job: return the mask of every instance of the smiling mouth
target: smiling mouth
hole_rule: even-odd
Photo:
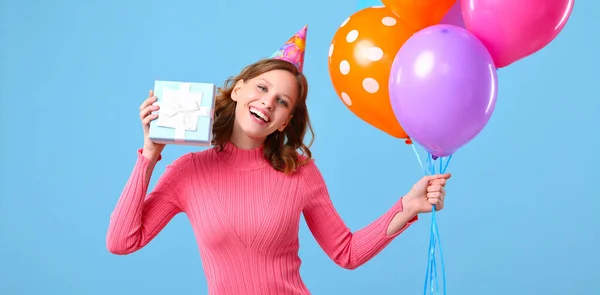
[[[264,122],[268,123],[270,120],[270,119],[267,115],[263,113],[259,110],[253,107],[250,107],[250,113],[256,118],[263,121]]]

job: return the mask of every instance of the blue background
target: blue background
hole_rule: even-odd
[[[137,109],[156,80],[198,81],[220,83],[249,63],[268,56],[305,24],[309,24],[305,71],[311,84],[309,106],[317,136],[313,152],[328,184],[334,204],[351,229],[360,229],[381,215],[423,175],[409,147],[354,117],[335,94],[328,75],[327,54],[331,39],[341,22],[358,9],[356,3],[341,0],[290,2],[270,0],[242,1],[173,1],[60,0],[50,1],[0,0],[0,209],[0,294],[206,294],[206,285],[193,233],[185,215],[178,215],[149,246],[130,256],[109,255],[104,243],[110,214],[131,171],[143,138]],[[478,137],[456,154],[448,170],[454,174],[449,186],[446,207],[438,216],[446,262],[449,294],[600,294],[600,259],[597,253],[600,229],[597,213],[600,202],[598,172],[600,97],[597,91],[600,44],[596,38],[598,1],[579,1],[564,31],[546,49],[499,72],[500,89],[497,107],[490,123]],[[430,223],[427,214],[374,259],[354,272],[335,266],[317,245],[302,220],[301,239],[302,276],[314,294],[421,294],[424,276]],[[170,161],[195,148],[182,146],[168,146],[151,184]]]

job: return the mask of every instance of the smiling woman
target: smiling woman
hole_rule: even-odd
[[[243,69],[239,75],[227,80],[216,101],[213,148],[184,155],[169,165],[151,192],[146,196],[150,177],[164,147],[148,140],[148,123],[157,117],[151,113],[157,109],[153,95],[142,104],[140,115],[144,129],[144,147],[138,151],[136,165],[111,217],[107,238],[107,248],[114,254],[128,254],[143,248],[159,233],[176,214],[185,212],[192,225],[200,251],[210,294],[218,295],[235,294],[257,294],[306,295],[311,294],[300,276],[299,239],[299,222],[302,214],[310,230],[321,247],[336,264],[347,269],[355,269],[370,260],[417,219],[417,214],[431,211],[431,204],[443,209],[444,187],[448,175],[430,176],[421,180],[404,196],[372,223],[361,230],[351,232],[332,204],[324,179],[311,157],[309,149],[302,141],[310,126],[306,103],[308,85],[302,71],[306,27],[293,37],[271,58],[259,61]]]
[[[242,148],[256,148],[264,143],[264,157],[270,161],[272,167],[279,171],[290,173],[311,158],[310,145],[304,144],[304,137],[307,131],[313,132],[305,102],[307,97],[308,89],[308,83],[305,77],[294,64],[287,61],[275,58],[258,61],[247,67],[237,76],[227,80],[216,100],[215,107],[215,121],[213,129],[214,137],[213,144],[222,150],[224,144],[229,141],[238,142]],[[298,149],[305,156],[303,161],[299,160]]]

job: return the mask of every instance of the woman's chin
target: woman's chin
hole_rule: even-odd
[[[244,136],[253,140],[258,141],[264,141],[266,138],[270,133],[266,128],[248,128],[242,131],[244,131]]]
[[[254,141],[263,141],[271,134],[277,130],[271,123],[263,124],[258,124],[251,120],[242,122],[238,122],[239,129],[244,137],[251,139]]]

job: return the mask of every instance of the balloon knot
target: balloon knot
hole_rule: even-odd
[[[409,137],[408,139],[405,140],[405,143],[409,145],[414,143],[412,141]]]

